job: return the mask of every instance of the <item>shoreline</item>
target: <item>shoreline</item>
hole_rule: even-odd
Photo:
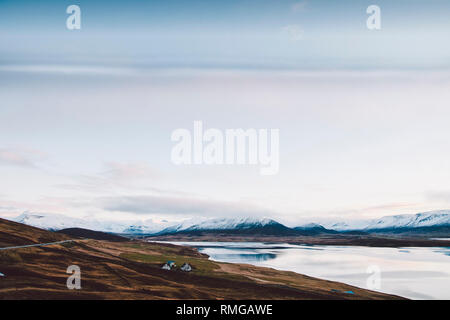
[[[379,237],[369,236],[298,236],[294,237],[260,236],[248,236],[218,235],[204,234],[202,235],[176,235],[154,236],[139,238],[140,240],[149,241],[184,242],[258,242],[275,244],[280,243],[285,243],[295,245],[308,245],[312,246],[317,245],[359,246],[370,247],[385,247],[389,248],[412,247],[450,247],[450,240],[442,240],[410,238]]]

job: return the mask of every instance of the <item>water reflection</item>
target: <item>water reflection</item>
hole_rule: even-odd
[[[244,262],[249,263],[266,261],[277,258],[277,256],[287,247],[279,246],[271,246],[269,245],[265,246],[260,244],[256,245],[250,245],[243,244],[240,246],[233,245],[229,246],[217,243],[216,245],[194,245],[200,252],[208,254],[212,260],[228,262],[235,262],[240,263]]]
[[[271,259],[275,259],[278,255],[271,253],[256,253],[254,254],[214,254],[210,255],[211,259],[214,260],[220,261],[237,262],[249,262],[247,263],[262,261],[266,261]]]

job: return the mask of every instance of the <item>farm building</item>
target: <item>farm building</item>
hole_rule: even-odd
[[[176,267],[176,265],[174,261],[167,261],[162,267],[162,269],[167,270],[171,270],[171,269]]]
[[[187,263],[184,263],[181,267],[180,269],[183,271],[188,272],[192,271],[192,267]]]

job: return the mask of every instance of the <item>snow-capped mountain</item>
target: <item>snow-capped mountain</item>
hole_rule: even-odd
[[[167,227],[167,223],[155,223],[151,220],[139,221],[111,221],[99,220],[91,218],[74,218],[58,214],[42,213],[25,212],[12,220],[17,222],[44,229],[55,231],[68,228],[79,228],[112,233],[145,234],[150,234],[158,232]]]
[[[326,228],[339,231],[363,230],[367,231],[374,230],[389,229],[412,228],[446,226],[450,226],[450,210],[442,210],[438,211],[434,211],[422,213],[388,216],[383,217],[379,219],[363,220],[323,224]]]
[[[238,231],[242,232],[259,231],[264,231],[271,233],[277,231],[281,233],[291,230],[291,229],[271,219],[263,218],[218,218],[216,219],[209,219],[198,222],[198,220],[195,221],[191,220],[169,227],[161,231],[160,234],[167,234],[183,232],[214,231]]]
[[[183,222],[165,229],[164,231],[173,232],[185,231],[200,230],[214,230],[237,229],[235,228],[243,229],[258,226],[263,226],[274,223],[278,223],[276,221],[269,219],[243,218],[219,218],[215,219],[206,219],[202,221],[194,220],[187,220]]]
[[[322,225],[315,223],[309,223],[307,224],[301,225],[294,228],[295,229],[302,230],[319,229],[325,229]]]
[[[337,231],[327,229],[321,225],[316,223],[309,223],[307,224],[302,225],[292,228],[300,235],[307,235],[311,236],[321,234],[328,234],[337,233]]]
[[[38,228],[50,230],[58,230],[62,229],[75,227],[80,228],[84,228],[93,227],[91,223],[82,219],[69,217],[61,215],[56,214],[42,213],[24,212],[24,213],[13,219],[13,221],[33,226]]]
[[[373,222],[366,227],[367,230],[377,229],[396,228],[414,228],[436,226],[450,225],[450,211],[442,210],[444,211],[438,211],[406,215],[387,216]]]

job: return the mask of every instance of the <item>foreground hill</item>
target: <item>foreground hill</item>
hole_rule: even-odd
[[[5,276],[0,279],[0,299],[398,299],[399,297],[370,291],[336,282],[322,280],[294,273],[240,264],[220,263],[209,260],[207,256],[192,248],[158,243],[149,243],[138,241],[117,242],[93,240],[77,240],[72,242],[47,246],[0,250],[0,270]],[[59,234],[9,222],[0,219],[3,243],[10,245],[22,245],[28,238],[33,244],[41,238],[48,242],[54,235],[53,240],[67,239],[65,235]],[[66,286],[67,277],[66,270],[70,265],[78,265],[81,270],[81,290],[68,290]],[[171,259],[178,265],[188,261],[194,270],[188,273],[178,270],[161,270],[161,264]],[[7,232],[12,225],[14,234]]]

